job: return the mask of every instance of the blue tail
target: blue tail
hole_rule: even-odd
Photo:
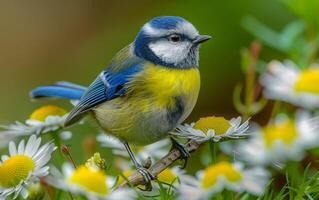
[[[30,94],[31,98],[51,97],[64,98],[64,99],[77,100],[81,99],[84,93],[87,89],[86,87],[68,82],[61,81],[63,82],[58,82],[52,85],[38,87],[31,91]]]

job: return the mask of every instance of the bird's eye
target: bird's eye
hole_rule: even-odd
[[[171,35],[169,37],[169,41],[174,42],[175,43],[180,41],[181,40],[181,36],[176,34]]]

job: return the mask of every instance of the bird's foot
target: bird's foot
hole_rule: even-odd
[[[146,191],[150,191],[152,190],[152,186],[151,181],[155,179],[155,176],[150,172],[149,171],[149,170],[142,166],[138,166],[136,167],[138,172],[142,175],[145,182],[145,188],[138,188],[141,190]]]
[[[185,145],[180,143],[174,139],[172,138],[171,137],[172,144],[172,148],[175,148],[179,150],[181,154],[181,158],[179,159],[184,160],[184,164],[182,165],[181,169],[185,169],[187,165],[188,160],[190,156],[190,154]]]

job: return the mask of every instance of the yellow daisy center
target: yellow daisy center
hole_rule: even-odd
[[[300,92],[304,92],[315,93],[319,94],[319,68],[311,68],[313,69],[308,69],[300,73],[299,77],[294,86],[295,91]]]
[[[41,121],[45,121],[45,119],[49,116],[64,116],[67,112],[67,111],[60,107],[52,105],[46,105],[48,106],[39,107],[41,108],[37,109],[31,114],[30,119],[35,120]]]
[[[177,179],[178,177],[174,171],[170,168],[167,168],[159,174],[158,175],[157,177],[159,181],[169,184],[170,184],[174,183]]]
[[[231,126],[228,120],[227,120],[223,117],[218,117],[212,116],[210,117],[200,118],[195,124],[194,128],[197,129],[201,130],[202,132],[207,133],[209,129],[210,129],[214,130],[216,135],[220,135],[226,133],[227,131]]]
[[[99,170],[98,170],[84,166],[79,166],[74,172],[70,178],[69,176],[68,182],[71,184],[75,184],[88,191],[103,195],[107,194],[109,191],[106,180],[107,180],[107,177],[103,171]]]
[[[11,157],[7,160],[0,164],[0,187],[7,188],[13,187],[17,186],[20,182],[26,179],[31,171],[34,170],[35,166],[35,162],[29,156],[21,155],[16,155]]]
[[[242,179],[242,175],[240,171],[235,168],[234,167],[231,163],[225,162],[219,162],[218,164],[212,165],[205,170],[203,174],[202,182],[201,183],[203,188],[207,188],[205,189],[212,187],[217,183],[218,179],[220,176],[224,176],[229,182],[234,183],[238,182]]]
[[[297,136],[297,131],[294,122],[295,121],[289,120],[285,121],[280,123],[274,124],[269,125],[264,128],[263,129],[263,133],[264,141],[267,147],[271,147],[275,141],[280,141],[284,143],[285,144],[290,145],[294,141]]]

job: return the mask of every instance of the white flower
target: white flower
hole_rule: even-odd
[[[299,160],[303,157],[305,150],[319,146],[319,117],[314,117],[309,113],[305,111],[298,111],[294,120],[284,116],[279,116],[270,124],[262,128],[256,128],[251,134],[253,138],[239,144],[235,151],[238,153],[238,158],[254,164],[280,163],[289,160]]]
[[[3,155],[0,162],[0,198],[4,198],[14,193],[14,200],[21,193],[24,198],[27,198],[28,193],[26,188],[30,182],[36,181],[40,178],[46,176],[49,172],[49,167],[46,165],[50,159],[52,153],[56,148],[53,143],[49,142],[40,147],[41,142],[41,138],[38,138],[34,135],[32,135],[26,144],[24,140],[21,141],[17,147],[14,142],[9,142],[9,155]]]
[[[249,127],[249,121],[242,122],[241,117],[233,118],[231,120],[227,120],[222,117],[218,117],[213,116],[209,117],[202,118],[195,123],[181,125],[177,127],[177,131],[171,133],[172,135],[185,138],[192,139],[199,141],[206,141],[211,139],[217,142],[223,138],[234,139],[241,138],[247,136],[247,131]]]
[[[153,159],[159,159],[166,155],[168,152],[168,148],[170,145],[170,141],[169,139],[165,139],[143,147],[136,147],[132,146],[133,151],[137,152],[135,153],[136,157],[141,160],[144,160],[150,157]],[[113,154],[125,157],[129,156],[123,144],[117,139],[111,136],[110,136],[103,133],[97,136],[97,141],[99,141],[103,147],[109,148],[112,149]]]
[[[30,119],[26,121],[26,123],[36,134],[45,133],[58,130],[58,129],[63,127],[64,125],[65,119],[67,115],[63,115],[65,116],[48,116],[45,120],[45,121],[34,120]]]
[[[119,189],[112,191],[112,187],[115,183],[115,178],[108,176],[101,170],[97,168],[83,165],[76,168],[76,169],[68,163],[62,166],[62,174],[56,169],[52,167],[51,174],[54,175],[47,178],[47,182],[53,186],[72,193],[86,196],[87,199],[92,200],[99,200],[101,199],[112,200],[127,199],[125,200],[135,199],[135,195],[134,191],[128,188],[123,189]]]
[[[67,115],[65,110],[61,108],[56,106],[48,105],[49,106],[44,106],[38,109],[33,112],[28,120],[24,123],[18,122],[5,126],[0,126],[0,128],[5,129],[2,131],[0,131],[0,141],[9,141],[13,139],[21,136],[25,136],[35,134],[47,133],[53,131],[57,130],[64,127],[64,123]],[[68,139],[73,135],[68,134],[66,138],[66,135],[62,132],[60,136],[62,140],[63,139]]]
[[[283,63],[276,61],[271,61],[268,67],[269,71],[262,75],[260,80],[261,84],[265,87],[264,94],[267,98],[272,99],[285,101],[293,104],[299,106],[310,109],[319,107],[319,67],[315,66],[302,70],[298,68],[295,64],[290,61],[283,62]]]
[[[221,162],[208,166],[205,170],[198,172],[196,177],[185,175],[181,177],[181,185],[177,188],[180,195],[180,199],[190,200],[209,199],[216,193],[220,192],[226,189],[239,192],[245,191],[255,195],[259,195],[262,194],[269,180],[270,175],[268,171],[261,167],[245,168],[242,163]]]

